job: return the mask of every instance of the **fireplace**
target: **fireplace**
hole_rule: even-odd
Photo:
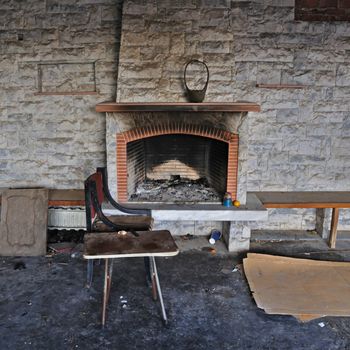
[[[210,22],[207,5],[203,2],[187,7],[183,4],[174,6],[168,11],[169,4],[161,1],[147,2],[124,0],[116,97],[115,101],[99,103],[95,111],[106,113],[106,149],[109,187],[113,197],[131,207],[146,207],[151,210],[155,229],[169,229],[173,235],[193,234],[206,235],[213,229],[221,230],[230,251],[246,250],[249,245],[250,229],[247,222],[267,219],[266,211],[253,195],[247,195],[248,157],[250,151],[248,145],[250,136],[248,112],[260,112],[260,106],[255,103],[239,101],[233,102],[240,96],[246,96],[247,90],[240,91],[240,81],[235,78],[236,67],[234,53],[227,54],[235,44],[231,28],[224,28],[228,21],[219,26]],[[203,203],[168,203],[133,203],[133,197],[145,180],[158,181],[159,187],[169,180],[175,185],[182,178],[190,189],[195,181],[206,184],[217,194],[215,204],[208,200]],[[209,67],[210,79],[204,103],[187,103],[183,87],[183,77],[185,64],[192,59],[204,60]],[[240,207],[224,207],[221,202],[222,196],[227,191],[242,203]],[[189,21],[183,21],[183,9],[194,14]],[[217,47],[218,40],[222,41],[223,46]],[[121,214],[110,211],[110,215]]]
[[[214,202],[221,202],[224,192],[229,192],[243,204],[246,202],[246,167],[248,126],[246,122],[247,112],[259,110],[259,106],[253,103],[203,103],[199,104],[181,103],[122,103],[106,102],[98,105],[95,110],[107,113],[106,124],[106,144],[109,185],[112,195],[121,202],[129,202],[132,196],[137,190],[137,185],[146,179],[161,180],[168,180],[178,175],[183,179],[193,180],[205,178],[218,195]],[[210,197],[208,202],[213,201]]]
[[[145,127],[136,128],[116,134],[117,193],[118,199],[123,202],[139,198],[136,194],[139,185],[147,180],[149,185],[152,180],[156,183],[155,189],[160,187],[165,188],[166,184],[160,180],[176,180],[176,187],[183,192],[186,191],[186,187],[178,185],[182,178],[188,186],[188,191],[198,191],[197,182],[202,188],[206,183],[207,187],[202,193],[207,194],[202,196],[200,192],[195,198],[192,193],[177,193],[174,185],[172,191],[173,199],[161,195],[157,197],[150,192],[147,197],[149,201],[156,200],[171,202],[177,198],[184,202],[188,199],[201,202],[214,199],[219,202],[226,191],[231,192],[233,197],[236,198],[237,186],[238,152],[238,135],[215,127],[183,123],[156,124]],[[175,184],[168,181],[169,185]]]

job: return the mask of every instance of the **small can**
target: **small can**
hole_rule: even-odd
[[[215,244],[216,242],[216,241],[220,240],[221,236],[222,236],[222,234],[219,230],[215,229],[211,231],[211,234],[209,239],[209,243],[211,244]]]
[[[231,207],[232,205],[232,196],[230,192],[226,192],[223,199],[223,205],[226,207]]]

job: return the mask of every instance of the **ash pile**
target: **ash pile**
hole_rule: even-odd
[[[194,203],[201,202],[221,202],[222,198],[222,194],[218,193],[215,189],[210,186],[206,178],[200,178],[196,180],[192,180],[187,178],[183,178],[178,175],[174,175],[168,180],[155,180],[147,179],[138,185],[134,194],[130,195],[129,201],[148,202],[176,202],[174,203],[181,202],[185,203],[188,202]]]

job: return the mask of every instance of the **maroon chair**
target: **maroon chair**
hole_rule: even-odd
[[[101,232],[126,231],[130,232],[137,236],[137,231],[147,231],[152,229],[153,221],[150,210],[146,209],[127,208],[116,202],[111,195],[108,186],[108,178],[106,168],[97,168],[96,172],[88,177],[85,181],[85,194],[86,222],[87,232]],[[112,215],[108,216],[103,213],[102,203],[109,204],[116,209],[129,215]],[[91,286],[93,275],[93,260],[88,260],[87,277],[87,288]],[[147,273],[147,281],[151,282],[151,277],[149,274],[149,259],[145,258],[145,265]]]
[[[153,219],[150,215],[151,211],[147,209],[138,209],[125,207],[115,201],[111,196],[108,187],[108,182],[107,173],[105,168],[98,168],[96,172],[88,177],[85,182],[85,198],[87,229],[88,233],[84,238],[84,258],[88,259],[87,286],[91,287],[93,272],[93,260],[105,259],[105,276],[102,319],[102,325],[105,325],[106,313],[106,308],[109,296],[114,259],[131,256],[144,258],[147,276],[147,280],[152,286],[152,291],[154,300],[159,299],[161,306],[163,322],[167,325],[167,318],[160,286],[155,259],[156,256],[173,256],[178,254],[178,249],[170,232],[166,230],[156,231],[151,231]],[[105,215],[103,211],[103,206],[108,204],[127,215]]]

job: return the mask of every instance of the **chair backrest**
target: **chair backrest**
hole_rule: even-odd
[[[85,197],[86,217],[87,231],[92,232],[93,230],[92,225],[97,213],[96,212],[96,205],[101,206],[104,200],[103,184],[103,180],[101,172],[96,172],[88,177],[85,181],[84,186],[85,184]]]
[[[102,179],[103,192],[106,199],[112,206],[122,212],[129,214],[140,215],[144,215],[151,216],[151,210],[147,209],[137,208],[126,207],[117,202],[111,195],[109,190],[108,183],[108,178],[107,169],[104,167],[98,167],[96,171],[98,173],[101,175]]]

